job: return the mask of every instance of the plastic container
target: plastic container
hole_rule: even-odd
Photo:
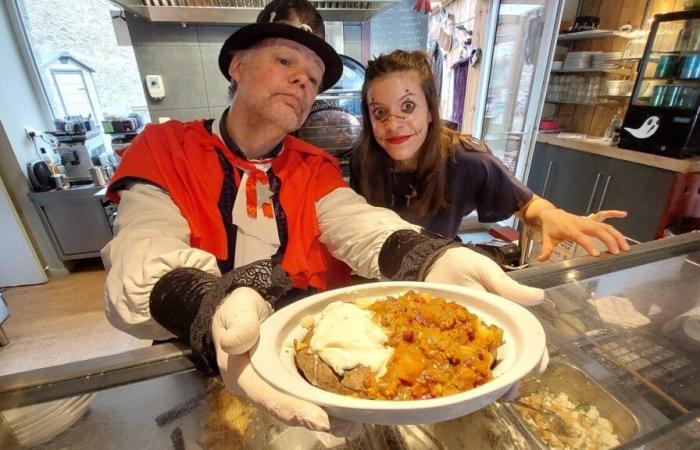
[[[681,67],[680,74],[680,78],[689,79],[696,79],[700,78],[700,54],[690,54],[682,57]]]
[[[676,73],[678,68],[678,64],[680,60],[677,55],[660,55],[658,63],[655,72],[654,77],[659,78],[666,78],[674,76]]]

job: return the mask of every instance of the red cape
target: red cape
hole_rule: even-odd
[[[227,238],[218,205],[224,175],[216,151],[220,149],[233,165],[233,157],[219,137],[208,132],[201,121],[185,123],[170,121],[159,125],[149,125],[128,147],[108,187],[107,198],[117,203],[121,200],[114,186],[119,187],[119,181],[128,178],[145,179],[167,191],[187,221],[191,232],[190,242],[192,246],[210,252],[220,260],[227,259]],[[347,186],[341,175],[336,160],[323,151],[301,140],[287,135],[284,142],[284,151],[272,161],[272,170],[281,181],[280,202],[287,218],[288,234],[287,247],[281,264],[296,287],[306,289],[309,285],[319,289],[326,289],[348,284],[350,272],[349,267],[332,256],[318,238],[320,234],[314,203],[336,188]]]

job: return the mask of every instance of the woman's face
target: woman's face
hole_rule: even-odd
[[[394,161],[404,164],[415,162],[418,157],[418,152],[427,135],[429,125],[432,119],[426,98],[421,86],[420,75],[415,71],[393,73],[380,77],[372,81],[367,91],[367,101],[370,119],[375,139]]]

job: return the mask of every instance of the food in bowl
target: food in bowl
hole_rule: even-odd
[[[493,325],[487,325],[464,307],[443,298],[413,291],[409,291],[397,297],[388,297],[377,300],[350,302],[336,301],[327,305],[321,313],[303,320],[302,325],[309,330],[302,340],[294,342],[294,358],[297,368],[307,381],[324,390],[356,397],[378,400],[417,400],[447,396],[472,389],[494,378],[491,371],[496,361],[496,350],[503,342],[503,330]]]

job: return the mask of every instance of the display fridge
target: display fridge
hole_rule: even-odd
[[[678,158],[700,154],[700,127],[698,122],[700,110],[700,10],[688,10],[655,16],[641,63],[631,102],[622,126],[619,147]]]

